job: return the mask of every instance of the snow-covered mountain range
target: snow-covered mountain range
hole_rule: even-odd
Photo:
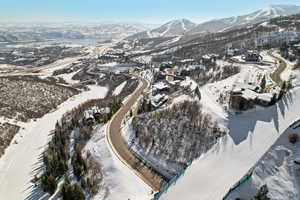
[[[181,36],[185,34],[187,32],[191,30],[195,27],[196,27],[196,24],[186,19],[181,19],[177,20],[173,20],[159,27],[148,31],[144,31],[131,36],[127,39],[136,39],[149,38],[164,37]]]
[[[300,6],[292,5],[271,5],[267,7],[259,10],[252,13],[240,16],[226,18],[213,20],[203,23],[202,23],[198,25],[187,33],[187,35],[192,35],[201,33],[212,32],[216,32],[228,29],[229,28],[243,25],[251,23],[251,24],[260,22],[273,18],[281,16],[286,16],[300,13]]]
[[[196,35],[197,36],[213,32],[218,32],[245,25],[258,23],[277,17],[282,16],[286,16],[300,13],[300,6],[292,5],[271,5],[267,7],[248,14],[226,18],[212,20],[197,25],[194,23],[186,19],[173,20],[157,28],[148,31],[144,31],[133,35],[128,37],[127,39],[132,40],[138,39],[153,38],[162,37],[181,36],[185,35],[185,37],[189,38]]]

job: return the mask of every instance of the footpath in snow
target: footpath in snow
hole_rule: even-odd
[[[238,115],[228,115],[228,122],[229,134],[218,143],[214,148],[197,160],[189,167],[184,176],[179,179],[175,185],[169,188],[168,192],[162,195],[161,200],[180,200],[184,199],[193,200],[221,200],[231,187],[243,177],[257,162],[275,142],[284,131],[296,120],[300,118],[300,88],[293,90],[274,106],[260,110],[251,111]]]
[[[88,100],[98,98],[104,98],[107,93],[107,88],[102,87],[93,86],[90,91],[84,92],[73,97],[60,105],[56,111],[47,114],[41,118],[29,123],[19,132],[6,150],[5,154],[0,158],[0,200],[21,200],[29,197],[34,188],[31,181],[36,173],[39,171],[42,164],[42,154],[50,138],[50,132],[54,129],[56,121],[60,120],[63,114]],[[18,141],[16,145],[14,141]]]

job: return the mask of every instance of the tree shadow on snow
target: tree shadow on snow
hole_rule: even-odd
[[[27,192],[30,194],[24,199],[27,200],[44,200],[49,199],[50,195],[44,192],[39,183],[40,182],[35,180],[38,175],[42,172],[44,167],[43,160],[43,153],[42,153],[37,157],[38,161],[31,166],[32,168],[32,170],[30,174],[31,176],[31,180],[25,185],[30,185],[22,192]]]
[[[256,127],[258,121],[269,123],[273,123],[277,133],[279,133],[279,114],[283,119],[286,117],[286,113],[290,108],[293,103],[294,105],[294,99],[293,101],[294,95],[289,91],[279,102],[273,106],[268,107],[260,110],[246,112],[241,114],[229,114],[228,118],[228,122],[229,134],[232,139],[236,145],[238,145],[249,137],[253,136],[252,134]],[[252,140],[250,137],[250,144]],[[263,132],[260,134],[264,134]]]
[[[50,195],[44,192],[43,189],[39,186],[34,186],[34,185],[30,188],[31,192],[30,190],[30,194],[29,196],[24,199],[26,200],[45,200],[49,199]]]

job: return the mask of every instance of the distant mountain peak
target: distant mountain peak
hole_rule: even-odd
[[[184,18],[180,19],[178,19],[172,20],[168,22],[157,28],[153,29],[149,31],[145,31],[134,35],[126,39],[136,39],[147,38],[164,37],[181,36],[185,34],[185,33],[189,31],[196,26],[196,24],[189,20]]]
[[[216,32],[220,31],[225,30],[232,27],[239,26],[251,23],[257,23],[262,22],[269,19],[281,16],[285,16],[289,15],[298,14],[300,13],[300,6],[287,4],[286,5],[282,4],[272,4],[264,8],[258,10],[249,14],[244,15],[240,16],[232,17],[221,19],[217,19],[213,20],[200,24],[187,33],[189,35],[194,35],[203,33],[208,32]]]

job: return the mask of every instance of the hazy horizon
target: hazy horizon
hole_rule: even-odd
[[[252,12],[272,4],[288,4],[299,5],[299,1],[295,0],[254,0],[250,2],[242,2],[239,0],[232,0],[221,2],[217,0],[205,0],[200,2],[196,0],[185,1],[175,0],[154,0],[147,2],[141,2],[137,0],[131,0],[127,1],[117,0],[105,1],[89,0],[83,1],[75,0],[71,2],[67,0],[59,1],[60,0],[45,1],[29,0],[22,2],[15,0],[3,0],[0,10],[0,23],[82,23],[113,23],[158,24],[162,24],[168,21],[176,19],[185,18],[197,23],[199,23],[214,19],[241,15]]]

